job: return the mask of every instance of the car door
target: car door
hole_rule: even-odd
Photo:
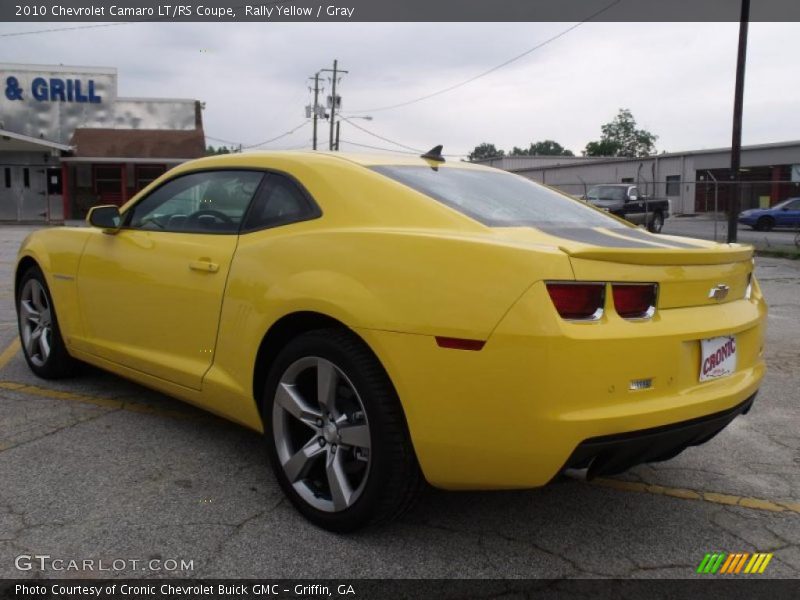
[[[213,170],[180,175],[164,183],[125,212],[122,217],[123,227],[113,235],[95,229],[85,247],[78,271],[78,290],[87,350],[102,358],[189,388],[200,389],[202,378],[212,363],[226,279],[237,244],[240,224],[263,177],[262,172],[238,170]]]
[[[636,187],[630,187],[627,191],[625,206],[625,218],[629,221],[636,224],[644,224],[646,216],[644,199]],[[631,198],[636,198],[635,200]]]
[[[800,197],[790,202],[781,210],[776,212],[776,225],[784,227],[800,227]]]

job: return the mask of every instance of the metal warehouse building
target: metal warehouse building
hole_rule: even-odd
[[[205,147],[200,101],[184,99],[124,98],[117,95],[117,69],[109,68],[9,64],[0,64],[0,77],[4,92],[0,96],[0,221],[58,221],[68,218],[82,218],[90,206],[109,203],[120,204],[175,164],[204,155]]]
[[[668,153],[642,158],[562,157],[558,156],[506,157],[485,160],[480,162],[516,173],[575,195],[583,195],[588,187],[596,184],[629,183],[637,185],[643,193],[653,196],[669,198],[672,214],[685,214],[726,210],[729,197],[735,191],[730,184],[730,148]],[[742,209],[761,206],[770,206],[786,198],[800,195],[800,140],[742,147],[741,159],[742,170],[740,179],[744,182],[739,189]]]

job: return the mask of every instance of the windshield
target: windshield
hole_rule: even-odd
[[[588,199],[593,200],[625,200],[626,196],[626,188],[617,186],[595,186],[590,188],[587,194]]]
[[[587,206],[578,200],[552,190],[523,177],[504,172],[441,167],[437,171],[429,167],[403,166],[374,166],[373,170],[416,190],[488,226],[513,226],[622,227],[619,222]]]
[[[778,209],[782,209],[786,207],[794,209],[800,209],[800,202],[795,205],[795,201],[800,201],[800,200],[800,198],[790,198],[783,201],[771,207],[773,210]]]

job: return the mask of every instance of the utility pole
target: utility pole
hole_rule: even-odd
[[[737,242],[737,222],[740,206],[741,187],[740,174],[742,113],[743,109],[743,98],[748,28],[749,18],[750,0],[741,0],[741,11],[736,75],[734,105],[732,142],[731,163],[731,193],[729,197],[727,243],[733,243]]]
[[[317,150],[317,127],[319,108],[318,104],[319,86],[319,72],[317,72],[313,78],[314,82],[314,99],[312,108],[313,118],[313,150]]]
[[[335,150],[339,152],[340,134],[340,121],[336,121],[335,136]]]
[[[333,69],[323,69],[322,72],[332,72],[332,84],[331,101],[330,122],[329,145],[329,150],[334,150],[334,141],[335,117],[337,101],[336,88],[338,74],[343,73],[348,73],[348,71],[338,69],[338,60],[335,59],[333,65]]]

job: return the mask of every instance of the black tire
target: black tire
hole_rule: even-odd
[[[653,233],[660,233],[663,227],[664,223],[664,218],[663,213],[659,212],[655,212],[652,219],[648,226],[648,230]]]
[[[317,526],[336,532],[348,532],[367,525],[391,521],[411,508],[424,488],[424,481],[413,448],[401,404],[385,370],[365,343],[353,333],[344,329],[326,329],[305,333],[290,341],[274,360],[266,381],[262,402],[267,452],[276,477],[284,492],[298,511]],[[368,468],[362,477],[359,494],[352,504],[340,510],[332,507],[324,510],[310,503],[327,502],[324,491],[325,475],[303,475],[291,483],[279,458],[279,445],[285,450],[287,425],[276,424],[273,415],[283,415],[280,405],[276,410],[276,396],[281,379],[306,360],[321,360],[331,363],[338,371],[334,398],[341,398],[343,393],[340,385],[344,379],[344,392],[353,391],[364,411],[370,439]],[[296,488],[296,484],[307,496],[310,488],[313,497],[307,501]],[[330,454],[321,454],[323,467],[332,459]],[[314,441],[317,432],[304,429],[299,428]],[[329,446],[335,454],[337,447],[334,441]],[[322,437],[316,439],[324,446]],[[284,423],[293,421],[287,417]]]
[[[17,291],[16,304],[18,328],[24,357],[30,369],[38,376],[45,379],[58,379],[73,376],[77,370],[78,362],[69,355],[61,334],[56,311],[49,288],[43,274],[37,266],[32,266],[22,276]],[[30,335],[29,329],[33,321],[23,318],[23,308],[22,303],[28,286],[38,286],[49,313],[48,327],[39,335],[45,338],[49,346],[49,353],[44,357],[41,345],[25,343]]]
[[[761,231],[770,231],[774,228],[775,222],[773,218],[768,216],[762,216],[757,220],[756,224],[755,229]]]

